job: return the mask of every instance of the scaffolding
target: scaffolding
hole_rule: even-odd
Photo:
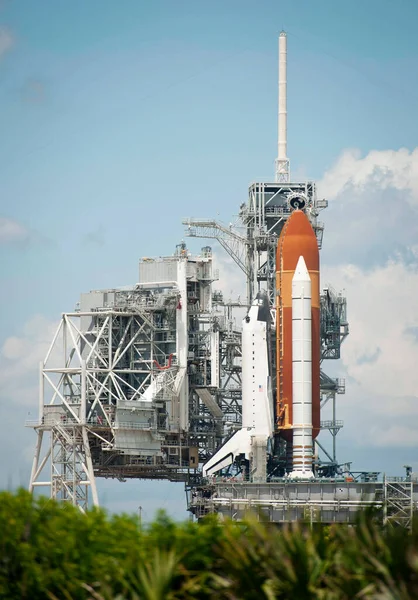
[[[414,482],[415,484],[415,496],[418,485],[418,480],[414,480],[407,476],[407,478],[395,477],[388,477],[384,475],[383,485],[384,495],[384,503],[383,522],[386,527],[392,527],[400,526],[407,529],[412,530],[412,526],[414,510]]]
[[[40,487],[49,488],[51,497],[71,502],[84,510],[88,504],[90,489],[93,502],[98,504],[95,477],[166,479],[173,481],[188,481],[199,477],[199,463],[205,462],[229,432],[240,426],[241,362],[240,331],[235,328],[233,309],[246,307],[239,302],[225,302],[222,294],[211,289],[218,273],[212,268],[211,247],[204,247],[199,257],[192,257],[182,241],[173,256],[159,259],[144,258],[140,262],[140,283],[130,288],[98,290],[83,294],[74,312],[63,314],[40,371],[39,419],[25,423],[36,430],[37,440],[29,489]]]

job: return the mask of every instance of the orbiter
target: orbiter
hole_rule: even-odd
[[[259,292],[242,323],[242,428],[226,441],[203,467],[203,477],[210,476],[233,463],[240,456],[249,461],[256,440],[265,440],[266,447],[274,435],[274,414],[271,381],[271,354],[270,350],[271,322],[270,309],[267,296],[264,292]]]

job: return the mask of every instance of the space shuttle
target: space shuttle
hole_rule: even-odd
[[[203,476],[212,476],[241,457],[251,462],[251,480],[263,480],[259,473],[263,457],[259,449],[264,448],[265,463],[275,435],[286,442],[286,470],[288,478],[308,480],[314,478],[314,444],[320,430],[320,267],[318,241],[306,210],[306,198],[301,194],[290,194],[288,198],[289,215],[281,230],[276,249],[276,297],[275,406],[273,402],[270,351],[271,327],[269,300],[265,292],[259,292],[243,321],[242,330],[242,428],[223,444],[203,467]],[[276,182],[290,182],[290,164],[287,155],[287,39],[285,31],[279,35],[279,74],[278,157],[276,161]],[[252,477],[258,469],[257,478]]]
[[[242,323],[242,428],[233,434],[203,466],[203,477],[209,477],[232,464],[240,457],[251,461],[256,448],[264,447],[267,452],[273,437],[274,429],[274,410],[271,379],[271,366],[270,339],[271,317],[267,293],[259,292],[256,297]]]
[[[276,405],[274,407],[271,380],[271,361],[270,357],[271,319],[267,295],[263,291],[258,294],[242,323],[242,428],[221,446],[215,454],[203,467],[203,477],[209,477],[235,462],[239,457],[250,461],[252,481],[263,480],[260,471],[262,462],[266,465],[268,454],[271,450],[275,430],[286,442],[289,458],[287,469],[290,479],[313,479],[313,445],[320,428],[320,306],[319,283],[319,252],[316,236],[307,216],[303,211],[296,209],[291,214],[282,230],[277,246],[276,267],[277,273],[276,294]]]

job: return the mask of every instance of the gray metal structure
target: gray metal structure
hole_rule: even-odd
[[[407,474],[405,478],[384,476],[383,481],[384,496],[383,501],[383,523],[388,527],[393,527],[400,526],[411,530],[414,512],[418,510],[418,478],[412,477],[407,468]]]
[[[240,421],[240,333],[234,329],[230,304],[224,303],[222,293],[212,293],[212,284],[218,274],[213,270],[211,248],[204,247],[200,256],[192,258],[183,241],[177,248],[174,256],[157,259],[141,259],[139,269],[139,283],[133,288],[95,291],[82,295],[76,311],[63,315],[40,372],[39,419],[26,423],[36,430],[37,440],[30,483],[31,491],[36,487],[49,487],[51,497],[71,502],[85,509],[88,504],[88,490],[91,489],[93,503],[98,504],[95,477],[166,479],[173,481],[190,481],[198,472],[199,463],[206,461],[221,442],[226,432],[234,429]]]
[[[347,477],[298,482],[283,479],[263,484],[238,481],[220,480],[203,485],[199,488],[190,490],[190,506],[197,519],[211,512],[235,520],[241,520],[250,512],[270,522],[283,523],[296,521],[310,523],[355,523],[359,509],[375,509],[380,510],[385,526],[399,526],[411,528],[413,514],[418,508],[418,479],[392,478],[385,477],[383,481],[365,474],[360,480],[356,480],[350,473]]]

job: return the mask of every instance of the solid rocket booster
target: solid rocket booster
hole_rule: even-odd
[[[270,356],[269,348],[270,330],[270,309],[267,296],[264,292],[259,292],[242,323],[242,428],[226,441],[203,467],[203,476],[210,476],[233,463],[240,454],[249,460],[251,455],[254,438],[265,440],[266,445],[274,430],[274,416],[271,383]]]
[[[300,255],[292,282],[292,391],[293,413],[293,470],[289,476],[293,478],[313,478],[312,464],[313,458],[312,435],[312,330],[311,307],[311,280],[303,256]]]
[[[300,438],[295,436],[297,430],[301,429],[298,425],[310,423],[310,425],[302,428],[305,433],[311,427],[313,441],[319,433],[320,423],[320,306],[319,283],[319,252],[316,236],[305,213],[296,209],[290,216],[283,228],[278,243],[276,257],[277,314],[276,318],[277,368],[277,392],[276,409],[277,427],[289,445],[300,446]],[[303,384],[304,399],[301,405],[299,398],[293,396],[295,392],[299,393],[299,385],[294,379],[294,364],[293,360],[295,343],[293,331],[293,303],[292,292],[293,284],[299,287],[301,274],[295,276],[300,257],[303,258],[310,282],[311,294],[310,304],[311,330],[310,343],[305,331],[304,346],[309,343],[311,347],[311,380],[310,387],[307,381]],[[300,421],[300,407],[305,405],[304,416],[311,403],[311,421]],[[300,458],[292,452],[293,461],[298,463]],[[309,327],[307,318],[304,322],[305,330]],[[308,386],[311,390],[310,401],[307,392]],[[304,304],[306,310],[307,298]],[[308,285],[306,280],[304,287]],[[294,470],[295,465],[289,471]]]

